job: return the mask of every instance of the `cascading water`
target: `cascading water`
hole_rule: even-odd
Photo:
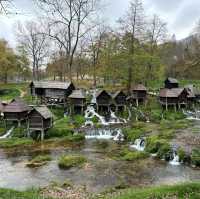
[[[191,111],[184,111],[183,109],[183,114],[186,115],[187,119],[190,120],[198,120],[199,122],[200,118],[200,111],[199,110]]]
[[[176,151],[174,151],[172,155],[172,160],[168,163],[175,166],[179,166],[180,164],[179,157]]]
[[[141,139],[136,139],[133,145],[130,145],[130,148],[136,149],[138,151],[144,151],[145,147],[145,138],[139,138]]]
[[[0,139],[5,139],[10,137],[14,129],[14,127],[12,127],[12,128],[8,130],[6,134],[0,137]]]
[[[102,139],[111,140],[111,139],[115,141],[124,141],[124,136],[121,130],[122,129],[93,129],[91,130],[87,130],[85,137],[87,139]]]

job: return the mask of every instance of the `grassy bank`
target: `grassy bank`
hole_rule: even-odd
[[[133,189],[128,189],[123,191],[120,195],[116,197],[111,197],[114,199],[184,199],[196,199],[200,198],[200,183],[188,183],[184,184],[171,186],[164,186],[148,188],[138,189],[139,188]],[[100,197],[106,199],[111,198],[109,195],[109,197],[105,196],[106,197]]]
[[[0,189],[0,199],[51,199],[46,197],[41,196],[38,190],[32,190],[21,192],[8,189]]]
[[[171,186],[162,186],[158,187],[142,188],[132,188],[124,190],[121,191],[120,194],[116,192],[107,193],[103,194],[98,194],[98,196],[91,197],[94,199],[126,199],[199,199],[200,197],[200,183],[186,183],[184,184],[177,185]],[[23,192],[11,190],[9,189],[0,189],[0,198],[3,199],[51,199],[44,194],[40,194],[44,191],[40,190],[28,190]],[[72,196],[68,199],[73,199],[74,197]],[[60,199],[58,198],[53,198],[56,199]]]

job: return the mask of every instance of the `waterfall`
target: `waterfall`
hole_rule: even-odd
[[[180,165],[178,153],[177,155],[177,152],[174,151],[172,155],[172,159],[173,158],[169,163],[169,164],[177,166]]]
[[[110,112],[110,118],[108,122],[106,120],[104,116],[102,116],[96,112],[94,107],[91,105],[89,105],[86,110],[85,113],[85,120],[86,118],[85,126],[92,126],[94,125],[92,121],[93,118],[96,117],[97,117],[99,121],[102,124],[100,125],[107,126],[113,124],[121,124],[126,123],[128,122],[124,119],[120,118],[116,116],[115,112],[111,111]]]
[[[145,138],[139,138],[141,139],[136,139],[133,145],[130,145],[130,148],[136,149],[138,151],[144,151],[145,147]]]
[[[8,130],[6,134],[0,137],[0,139],[5,139],[10,137],[15,127],[12,127],[12,128]]]
[[[199,122],[200,118],[200,111],[198,110],[192,111],[194,112],[190,111],[184,111],[183,109],[183,113],[187,118],[189,120],[198,120]]]
[[[91,129],[93,130],[89,130],[84,134],[86,134],[85,137],[87,139],[102,139],[109,140],[120,141],[124,141],[124,136],[121,130],[122,129]]]

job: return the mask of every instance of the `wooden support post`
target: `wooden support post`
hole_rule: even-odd
[[[41,132],[41,141],[45,140],[44,139],[44,129],[42,129]]]
[[[174,106],[175,112],[177,111],[176,107],[176,103]]]
[[[18,120],[18,127],[21,128],[21,120]]]
[[[138,99],[136,99],[136,105],[138,108],[139,104]]]

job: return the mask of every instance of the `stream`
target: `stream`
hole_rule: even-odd
[[[20,190],[24,190],[33,187],[41,187],[46,186],[53,182],[63,183],[67,180],[76,185],[85,185],[87,191],[98,193],[101,192],[110,187],[116,186],[122,183],[132,186],[132,185],[136,186],[168,184],[172,184],[180,182],[200,180],[200,171],[183,165],[178,166],[174,166],[162,160],[157,160],[152,157],[146,160],[137,161],[133,162],[119,161],[108,158],[105,154],[105,150],[109,150],[110,147],[121,147],[121,145],[116,143],[113,141],[108,141],[109,143],[108,148],[98,148],[98,141],[92,140],[86,140],[84,144],[77,146],[76,145],[60,144],[56,146],[47,144],[43,145],[38,144],[31,148],[24,148],[0,150],[0,187],[5,188],[10,188]],[[87,157],[88,162],[83,168],[72,168],[68,170],[63,170],[58,167],[58,159],[61,154],[81,154]],[[30,168],[26,167],[27,161],[38,155],[43,155],[47,154],[51,155],[52,159],[48,164],[38,168]]]

